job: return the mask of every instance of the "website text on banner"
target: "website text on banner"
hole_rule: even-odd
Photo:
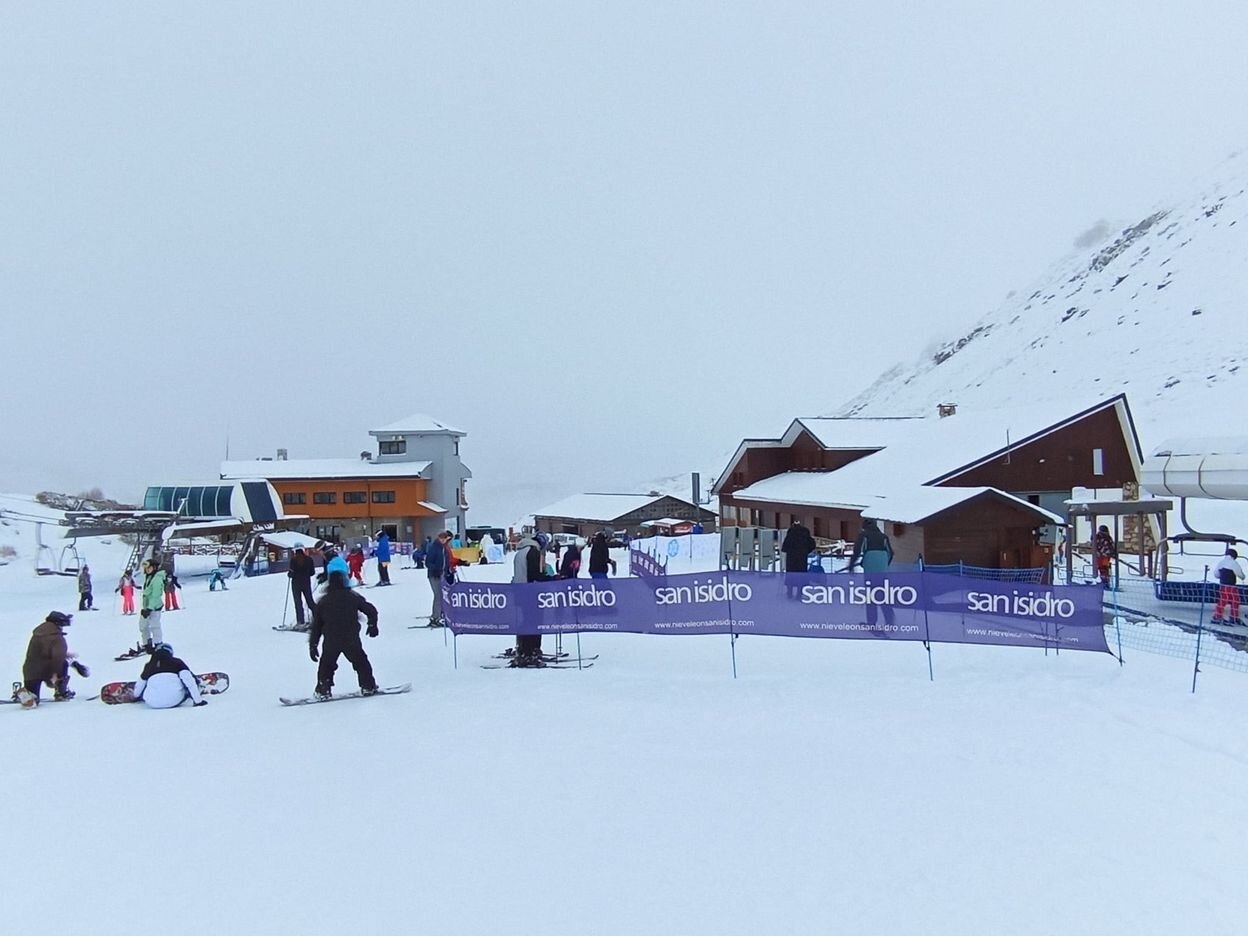
[[[1042,647],[1108,652],[1103,626],[1101,586],[1050,586],[977,580],[919,572],[885,573],[881,575],[720,571],[641,579],[577,580],[515,585],[461,582],[446,588],[444,606],[449,625],[456,634],[529,634],[600,631],[654,634],[754,634],[772,636],[872,639]]]

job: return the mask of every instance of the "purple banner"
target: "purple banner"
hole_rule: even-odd
[[[1005,583],[931,573],[909,572],[861,574],[765,573],[730,570],[650,578],[578,579],[520,585],[460,582],[446,590],[444,612],[455,634],[532,634],[599,631],[656,634],[754,634],[774,636],[893,640],[1059,648],[1108,652],[1104,634],[1101,587]]]
[[[653,578],[665,575],[665,567],[658,562],[656,558],[636,548],[632,548],[629,553],[630,563],[630,573],[644,578]]]

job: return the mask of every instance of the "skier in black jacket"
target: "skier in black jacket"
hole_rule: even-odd
[[[361,643],[359,615],[364,614],[367,620],[366,634],[371,638],[378,636],[378,613],[376,608],[359,594],[348,587],[343,573],[336,571],[329,573],[326,591],[313,610],[308,654],[313,662],[319,661],[317,684],[315,694],[318,699],[327,699],[332,695],[333,679],[339,655],[345,656],[355,669],[362,695],[376,694],[378,688],[370,662]],[[319,655],[317,647],[324,635],[323,651]]]
[[[809,570],[808,556],[817,546],[809,530],[802,524],[798,518],[794,517],[781,545],[781,551],[785,557],[785,573],[804,573]],[[786,594],[793,598],[803,583],[800,577],[786,576]]]
[[[296,613],[297,629],[306,629],[304,606],[306,601],[308,610],[314,612],[315,606],[311,583],[316,571],[315,564],[311,556],[306,553],[303,547],[297,547],[291,557],[288,573]]]

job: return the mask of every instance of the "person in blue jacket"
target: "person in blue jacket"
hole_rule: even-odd
[[[391,585],[388,568],[391,561],[391,551],[390,540],[385,530],[378,530],[375,552],[380,580],[378,584],[382,586]]]
[[[451,538],[449,531],[441,531],[426,549],[425,567],[433,598],[429,627],[445,626],[443,611],[442,592],[443,578],[453,574],[448,556],[450,552],[449,542]]]

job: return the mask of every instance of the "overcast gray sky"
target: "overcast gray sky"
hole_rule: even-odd
[[[0,3],[0,301],[3,318],[1,490],[100,487],[129,498],[149,483],[214,477],[229,434],[231,455],[351,456],[368,446],[367,429],[422,411],[464,428],[475,522],[510,522],[545,499],[581,490],[626,489],[648,478],[701,467],[749,433],[779,432],[791,416],[831,410],[890,365],[986,312],[1011,289],[1025,287],[1098,219],[1130,224],[1248,142],[1248,11],[1242,2],[1149,2],[741,3],[125,3]]]

